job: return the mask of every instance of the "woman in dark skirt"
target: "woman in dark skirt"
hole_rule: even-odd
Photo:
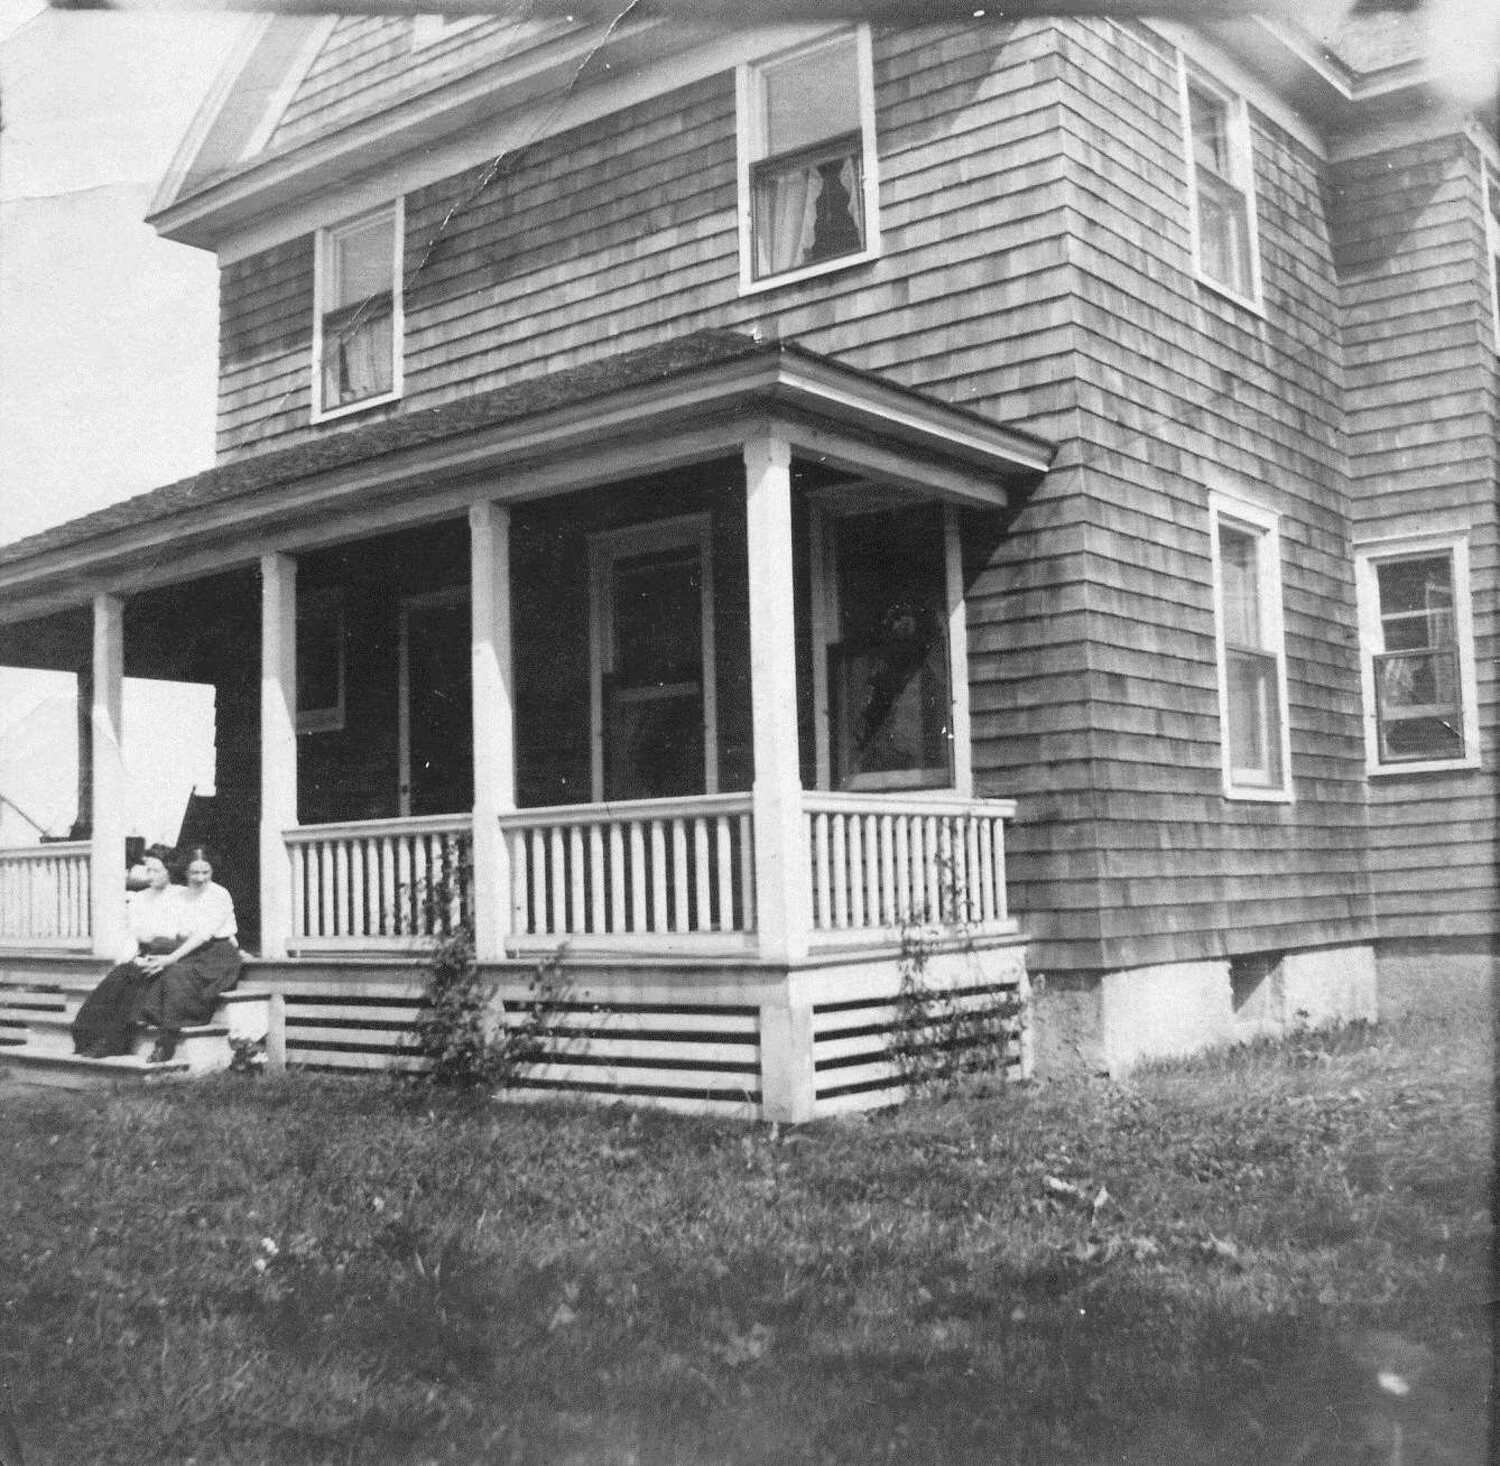
[[[181,939],[169,953],[144,957],[140,964],[155,978],[141,1001],[136,1015],[140,1021],[159,1030],[159,1035],[148,1062],[164,1063],[174,1056],[182,1028],[209,1022],[220,995],[236,986],[242,963],[232,899],[226,889],[214,882],[212,862],[203,846],[188,850],[185,887],[176,903]]]
[[[137,1010],[156,976],[149,959],[172,951],[179,945],[182,924],[177,901],[183,890],[170,882],[169,865],[173,852],[164,845],[152,845],[142,857],[141,866],[146,885],[130,895],[127,912],[131,946],[121,962],[110,970],[82,1005],[70,1029],[76,1052],[89,1058],[128,1054],[132,1049],[137,1026]]]

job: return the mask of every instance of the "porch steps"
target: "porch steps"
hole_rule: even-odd
[[[91,1059],[74,1053],[70,1029],[77,1010],[95,983],[66,978],[56,984],[11,986],[0,983],[0,1069],[17,1082],[75,1089],[151,1081],[163,1077],[190,1077],[229,1070],[234,1056],[232,1040],[245,1039],[265,1042],[268,1069],[284,1067],[284,1040],[280,999],[267,991],[243,987],[222,996],[210,1023],[183,1029],[174,1059],[162,1065],[146,1062],[157,1036],[155,1029],[142,1030],[130,1054]]]

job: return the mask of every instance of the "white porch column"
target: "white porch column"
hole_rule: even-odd
[[[973,795],[972,742],[969,689],[967,623],[964,597],[961,538],[957,507],[946,503],[943,507],[950,688],[950,726],[953,776],[956,793],[966,799]]]
[[[91,843],[91,910],[93,949],[98,956],[116,959],[127,939],[125,878],[126,796],[123,754],[123,599],[102,593],[93,599],[92,693],[90,717],[92,756]]]
[[[292,932],[292,896],[290,866],[283,832],[297,824],[296,657],[296,561],[291,555],[272,553],[261,557],[262,602],[261,751],[261,802],[259,839],[261,954],[268,957],[285,957]]]
[[[500,815],[515,809],[515,779],[510,558],[510,509],[489,501],[470,507],[474,783],[472,892],[476,957],[481,961],[502,959],[510,932],[511,878],[508,848],[498,824]]]
[[[770,436],[745,442],[752,728],[755,773],[752,798],[755,847],[755,887],[759,953],[764,960],[793,963],[806,954],[808,873],[800,777],[795,664],[793,570],[790,500],[790,444],[783,439]]]

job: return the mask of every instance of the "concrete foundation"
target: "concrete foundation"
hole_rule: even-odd
[[[1041,1078],[1102,1074],[1117,1078],[1142,1061],[1188,1055],[1212,1046],[1285,1035],[1301,1027],[1325,1027],[1377,1017],[1376,963],[1372,948],[1362,946],[1258,954],[1234,959],[1172,964],[1061,978],[1051,974],[1035,991],[1034,1072]]]
[[[1461,1014],[1489,1029],[1497,1023],[1497,991],[1500,987],[1500,951],[1486,939],[1423,943],[1407,941],[1380,944],[1376,952],[1379,1019],[1392,1022],[1431,1016],[1436,1012],[1448,1015]]]

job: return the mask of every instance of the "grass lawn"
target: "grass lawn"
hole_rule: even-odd
[[[375,1081],[230,1077],[128,1097],[69,1097],[0,1087],[0,1375],[31,1466],[172,1463],[544,1463],[549,1466],[757,1463],[1215,1463],[1398,1466],[1488,1460],[1491,1040],[1487,1013],[1250,1048],[1142,1073],[1129,1083],[967,1091],[864,1120],[777,1131],[612,1109],[480,1105]]]

